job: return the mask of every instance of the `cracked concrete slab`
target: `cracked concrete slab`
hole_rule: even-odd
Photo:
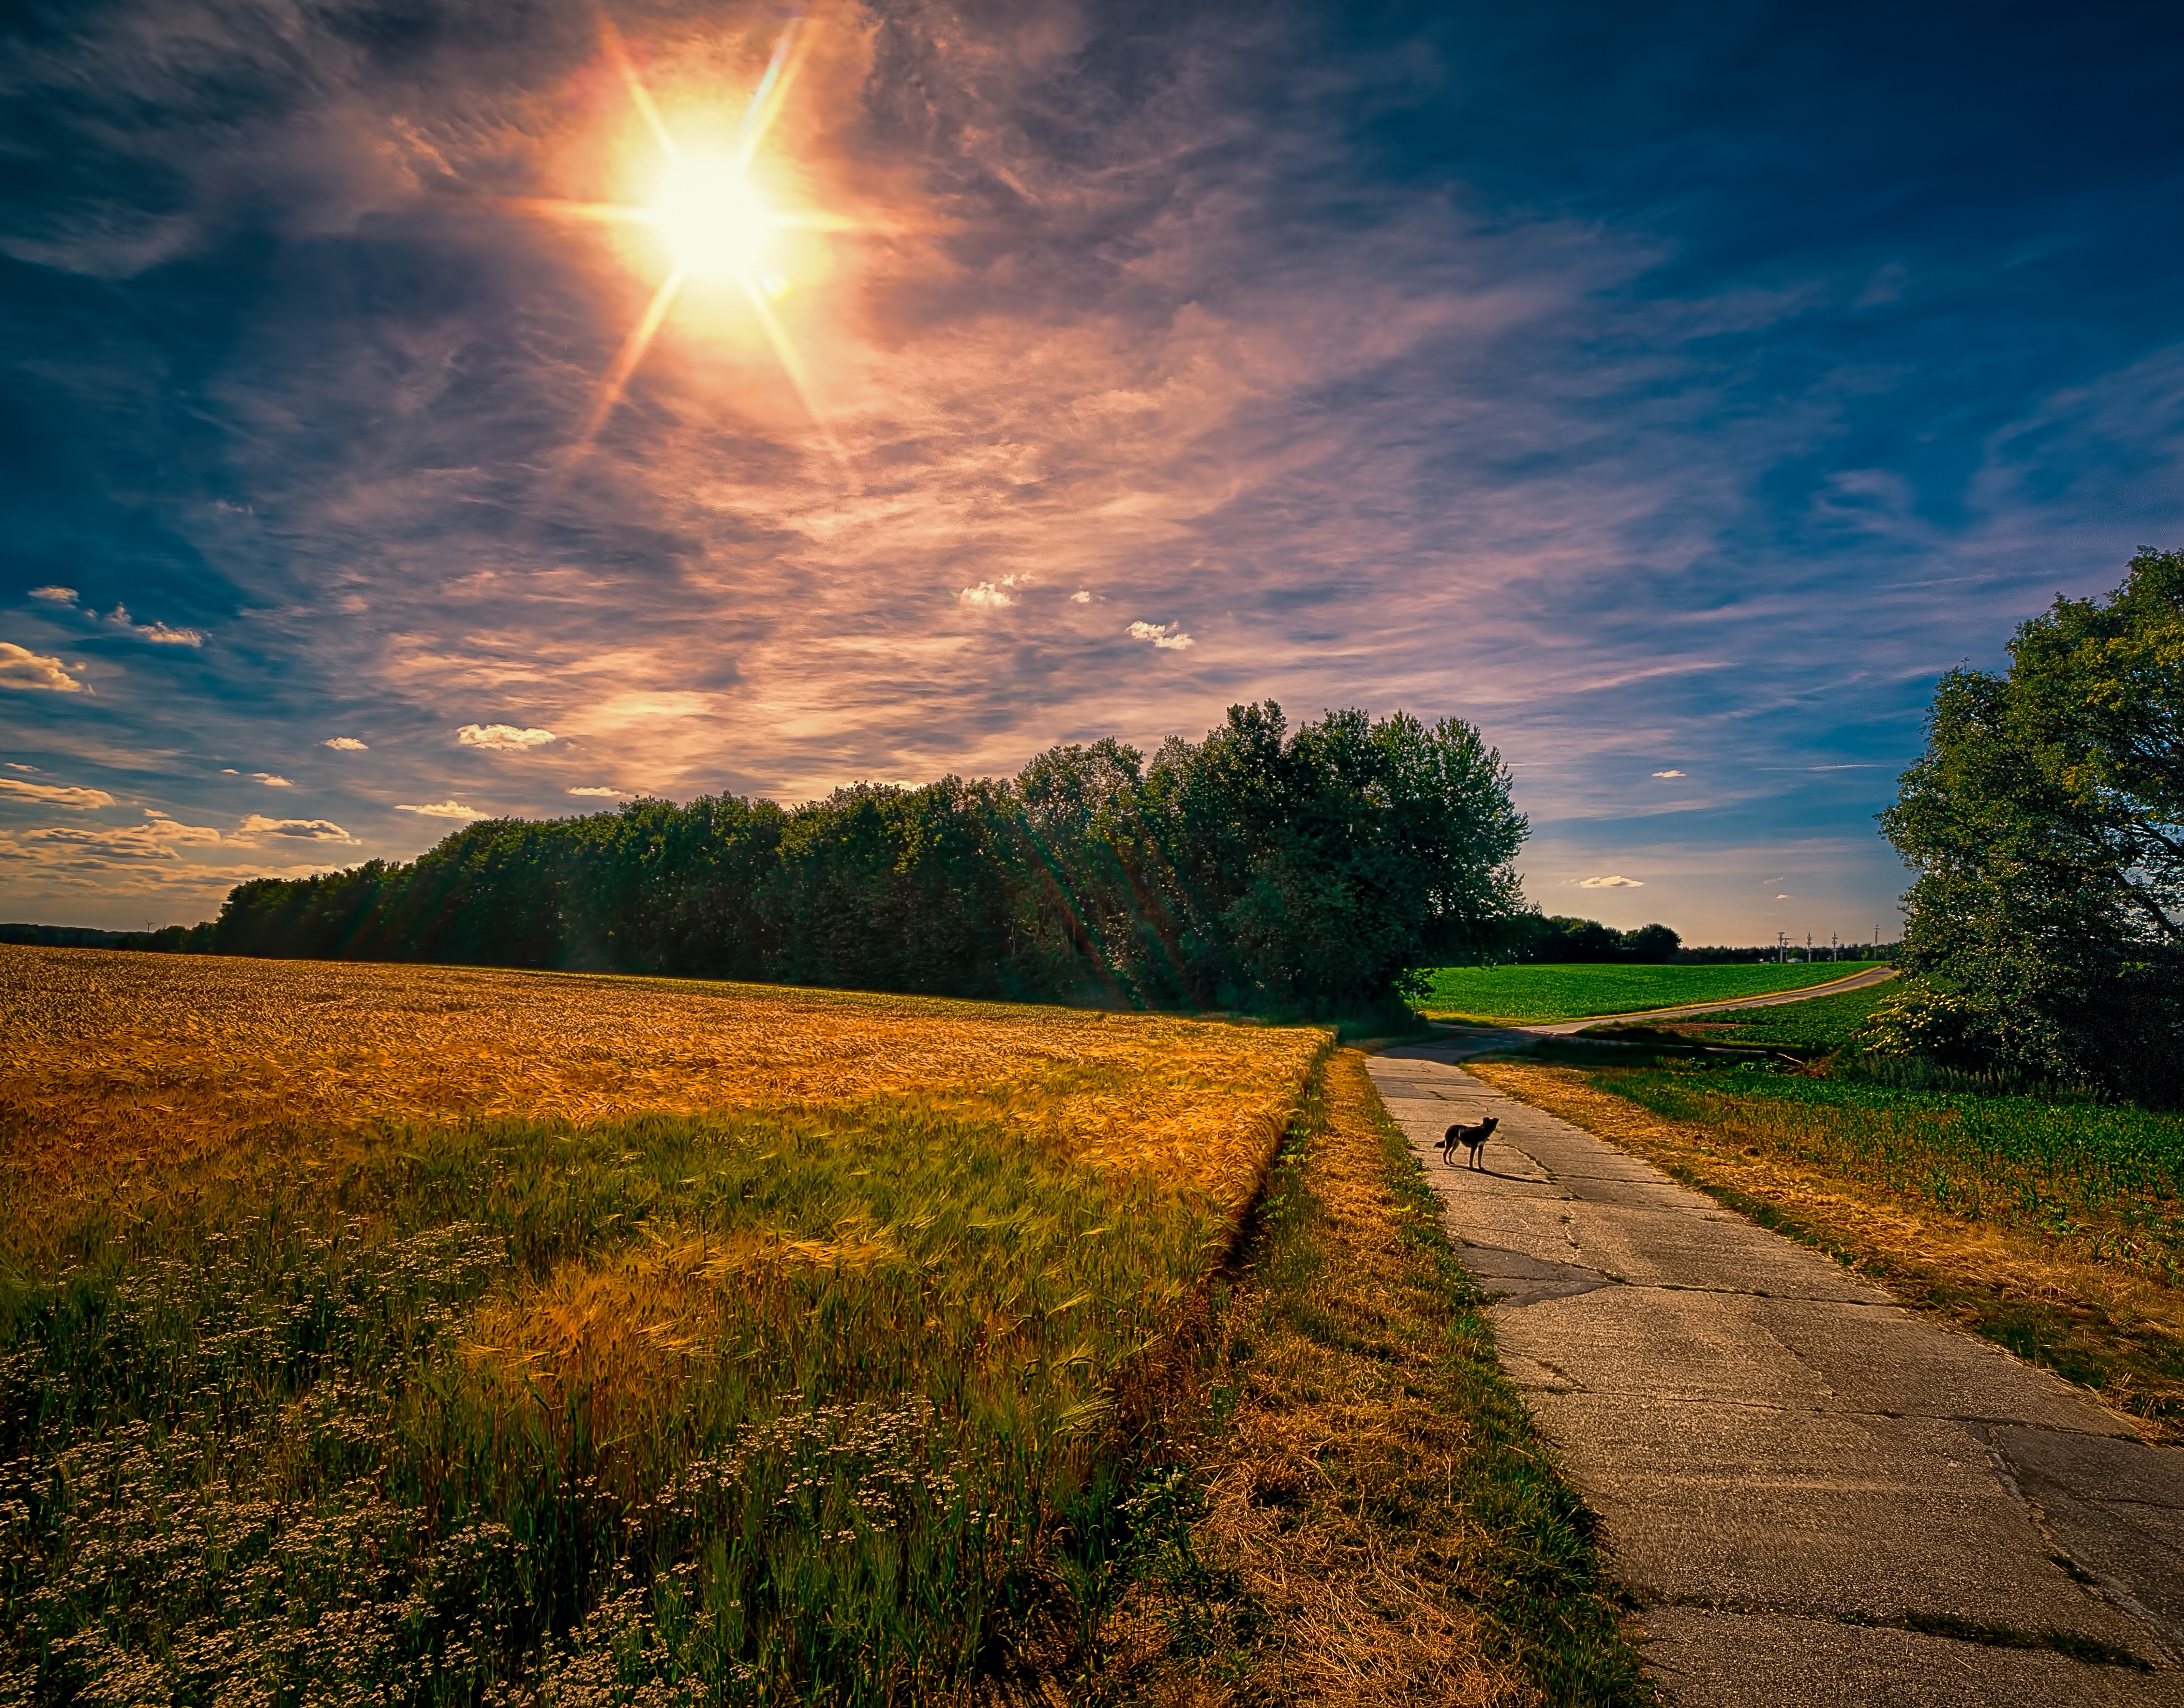
[[[1645,1605],[1648,1663],[1671,1702],[1694,1704],[2184,1703],[2184,1451],[2148,1445],[2080,1389],[1896,1302],[1825,1256],[1764,1230],[1583,1130],[1501,1094],[1454,1065],[1462,1046],[1392,1050],[1368,1065],[1440,1195],[1460,1257],[1492,1293],[1501,1357],[1602,1519],[1616,1568]],[[1908,1612],[2028,1632],[2059,1631],[2144,1657],[2153,1672],[1898,1628]],[[1445,1163],[1434,1146],[1449,1123],[1498,1119],[1480,1170]]]

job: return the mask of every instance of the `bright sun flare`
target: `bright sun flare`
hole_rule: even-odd
[[[864,228],[815,209],[785,210],[771,206],[749,180],[749,164],[781,109],[798,66],[796,23],[783,30],[765,73],[745,103],[733,151],[727,153],[686,153],[671,134],[610,22],[599,19],[601,48],[619,73],[666,167],[649,204],[582,203],[549,198],[521,198],[521,207],[550,217],[616,225],[651,225],[664,241],[674,263],[597,387],[568,459],[582,456],[618,400],[687,282],[698,277],[738,288],[780,366],[838,459],[844,456],[815,408],[801,361],[772,303],[788,284],[772,270],[784,231],[852,232]]]
[[[650,207],[655,223],[681,264],[694,275],[723,279],[746,278],[756,275],[772,253],[780,223],[735,160],[718,156],[686,155],[673,160]]]

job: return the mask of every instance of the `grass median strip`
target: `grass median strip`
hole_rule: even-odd
[[[1218,1309],[1195,1421],[1178,1438],[1191,1473],[1156,1497],[1176,1519],[1147,1527],[1139,1584],[1112,1622],[1101,1689],[1107,1700],[1172,1703],[1637,1703],[1650,1700],[1581,1500],[1557,1471],[1496,1360],[1484,1295],[1463,1272],[1441,1227],[1440,1203],[1351,1051],[1330,1064],[1323,1121],[1307,1140],[1284,1150],[1233,1291]]]
[[[1880,1282],[1906,1303],[1932,1310],[2098,1392],[2154,1439],[2184,1439],[2184,1120],[2127,1109],[1926,1093],[1799,1077],[1483,1061],[1467,1065],[1488,1082],[1627,1148],[1774,1230],[1816,1246]]]

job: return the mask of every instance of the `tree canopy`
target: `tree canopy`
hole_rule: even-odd
[[[1952,1051],[1980,1065],[2101,1087],[2117,1095],[2173,1104],[2184,1076],[2184,553],[2148,551],[2131,559],[2127,579],[2107,601],[2063,599],[2018,630],[2005,674],[1961,669],[1942,678],[1928,718],[1926,753],[1902,778],[1897,802],[1880,816],[1886,832],[1914,873],[1900,965],[1947,997]]]
[[[410,864],[375,863],[304,881],[255,880],[232,892],[213,932],[223,952],[665,973],[950,994],[1115,1001],[1137,1005],[1300,1010],[1369,1004],[1387,996],[1416,963],[1498,942],[1524,908],[1512,861],[1526,832],[1500,757],[1468,722],[1337,711],[1293,727],[1272,702],[1235,708],[1201,743],[1169,740],[1151,759],[1114,740],[1050,748],[1011,780],[945,779],[917,789],[861,784],[799,807],[730,797],[635,801],[614,812],[551,821],[497,820],[471,825]]]

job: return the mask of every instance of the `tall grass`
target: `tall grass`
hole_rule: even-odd
[[[1118,1382],[1162,1344],[1232,1234],[1240,1193],[1197,1190],[1177,1174],[1086,1167],[1068,1126],[1011,1098],[892,1099],[576,1124],[512,1121],[379,1131],[335,1144],[309,1131],[184,1168],[106,1210],[53,1226],[18,1222],[0,1267],[0,1695],[98,1702],[908,1701],[978,1671],[1027,1611],[1067,1594],[1068,1560],[1126,1486],[1110,1416]]]
[[[1806,1078],[1740,1069],[1710,1073],[1658,1071],[1613,1073],[1596,1083],[1669,1118],[1705,1124],[1717,1137],[1796,1159],[1962,1219],[2020,1227],[2070,1245],[2093,1260],[2122,1264],[2171,1285],[2184,1284],[2184,1118],[2124,1107],[2018,1096],[1910,1089],[1854,1080]]]

